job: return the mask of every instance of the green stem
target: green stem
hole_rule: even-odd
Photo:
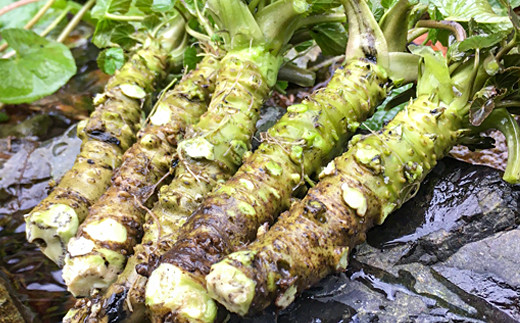
[[[516,184],[520,183],[520,127],[516,121],[506,109],[500,108],[502,109],[495,109],[486,119],[480,128],[495,128],[502,132],[506,138],[508,153],[507,165],[503,177],[503,179],[509,183]],[[518,106],[518,104],[514,106]]]
[[[32,28],[42,17],[48,10],[54,4],[55,0],[48,0],[46,4],[41,8],[40,9],[37,13],[24,27],[24,29],[28,30]]]
[[[381,29],[387,42],[389,52],[401,52],[406,49],[407,41],[407,35],[404,31],[408,29],[408,17],[412,7],[408,0],[399,0],[394,6],[384,14],[379,23]]]
[[[253,12],[254,12],[255,8],[256,8],[260,1],[261,0],[252,0],[248,6],[250,11]]]
[[[520,108],[520,100],[502,100],[502,101],[495,104],[495,109],[504,108]]]
[[[303,87],[308,87],[314,85],[316,76],[314,72],[307,69],[300,68],[294,64],[290,63],[283,65],[279,72],[278,76],[278,80],[285,80]]]
[[[459,24],[453,21],[444,21],[446,20],[438,21],[426,20],[422,20],[417,22],[416,27],[421,28],[421,27],[426,28],[431,28],[447,30],[453,33],[455,37],[459,42],[466,39],[466,32],[463,27]]]
[[[516,34],[515,37],[505,45],[497,54],[495,58],[497,62],[501,62],[500,61],[504,55],[505,55],[516,46],[518,45],[518,43],[516,39]]]
[[[186,23],[185,28],[187,33],[191,36],[201,41],[211,42],[211,38],[208,36],[194,30],[187,24]]]
[[[79,23],[84,15],[89,11],[91,7],[95,4],[96,0],[89,0],[88,2],[84,4],[82,8],[80,10],[69,23],[55,41],[61,42],[65,41],[64,40],[72,31]]]
[[[40,36],[44,37],[48,35],[63,19],[69,13],[70,9],[70,7],[66,7],[58,17],[41,33],[40,32]]]
[[[144,19],[144,17],[140,16],[130,16],[118,15],[109,13],[105,13],[105,18],[108,18],[112,20],[119,21],[143,21]]]
[[[388,52],[386,40],[370,9],[365,1],[346,0],[342,0],[347,15],[349,36],[346,52],[346,60],[365,58],[370,60],[374,60],[383,67],[388,67]]]
[[[21,0],[16,2],[15,2],[0,9],[0,16],[19,7],[24,6],[31,3],[39,1],[40,0]]]
[[[430,30],[427,28],[413,28],[408,32],[407,41],[409,43],[414,41],[415,39],[428,32]]]
[[[318,25],[316,24],[327,23],[333,23],[338,22],[342,23],[346,22],[346,18],[345,14],[341,13],[332,13],[334,14],[320,15],[315,15],[307,17],[301,20],[300,24],[300,27]]]

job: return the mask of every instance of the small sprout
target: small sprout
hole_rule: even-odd
[[[292,181],[296,182],[296,183],[300,182],[301,178],[301,175],[297,173],[292,173],[290,176]]]
[[[360,123],[358,122],[353,121],[355,122],[349,122],[347,126],[348,131],[351,133],[355,132],[359,127],[360,125]]]
[[[423,173],[423,169],[421,165],[416,162],[413,162],[409,161],[403,168],[406,179],[410,182],[412,182],[416,180],[421,177]]]
[[[356,150],[355,156],[356,160],[360,163],[371,169],[375,174],[381,173],[383,169],[381,158],[380,151],[368,145],[367,147]]]
[[[257,231],[256,238],[258,239],[262,236],[268,232],[269,226],[268,222],[265,222],[264,224],[259,227]]]
[[[138,99],[142,99],[146,96],[146,92],[140,87],[138,85],[132,84],[121,84],[120,87],[121,91],[127,96],[131,98]]]
[[[357,214],[361,217],[365,216],[368,207],[366,198],[362,192],[355,188],[350,187],[346,182],[341,187],[343,194],[342,194],[344,202],[350,207],[355,210]]]
[[[245,202],[239,202],[238,207],[241,212],[247,215],[255,215],[256,213],[255,209],[249,204]]]

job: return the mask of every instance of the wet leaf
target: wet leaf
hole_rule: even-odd
[[[475,94],[473,101],[470,108],[469,115],[469,120],[472,125],[477,126],[481,125],[484,120],[488,117],[495,107],[496,100],[500,100],[506,93],[506,90],[497,88],[494,86],[487,86]]]
[[[120,48],[110,48],[105,50],[100,53],[97,59],[97,63],[100,69],[107,74],[112,75],[114,74],[116,70],[120,69],[123,65],[125,61],[124,51]]]
[[[20,29],[7,29],[2,32],[3,37],[16,52],[14,57],[7,59],[0,59],[0,73],[3,77],[3,81],[0,84],[0,102],[9,103],[18,103],[31,102],[45,96],[53,93],[66,83],[76,72],[76,67],[74,59],[69,49],[64,45],[44,38],[31,31]]]

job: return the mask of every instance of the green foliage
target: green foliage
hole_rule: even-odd
[[[347,33],[343,25],[339,23],[328,23],[324,24],[320,24],[314,27],[309,31],[312,37],[320,47],[324,55],[340,55],[344,53],[346,48],[347,42]]]
[[[97,63],[100,69],[107,74],[112,75],[114,74],[116,70],[120,69],[123,65],[125,61],[124,51],[120,48],[109,48],[102,51],[99,55],[97,59]]]
[[[31,102],[49,94],[53,93],[68,81],[76,72],[76,66],[70,50],[64,45],[44,38],[31,31],[20,29],[6,29],[1,32],[3,37],[16,52],[15,56],[9,59],[0,59],[0,73],[4,78],[0,85],[0,102],[16,104],[14,103],[20,103]]]
[[[107,13],[121,15],[123,15],[129,11],[131,3],[131,0],[97,0],[96,5],[92,8],[91,13],[92,16],[97,19],[103,19]]]
[[[183,66],[187,67],[188,72],[189,71],[195,69],[197,63],[201,61],[203,57],[197,56],[197,52],[196,48],[192,47],[188,47],[184,52],[183,59]]]
[[[459,22],[468,23],[472,18],[477,24],[477,25],[487,32],[491,33],[510,30],[512,25],[507,15],[507,11],[499,10],[499,13],[494,11],[490,3],[486,0],[469,0],[465,1],[459,0],[431,0],[430,2],[442,17],[442,19],[451,20]],[[501,6],[496,2],[496,7],[501,8]]]
[[[404,108],[408,103],[409,96],[410,90],[413,90],[413,84],[409,83],[409,84],[403,86],[392,90],[382,104],[376,108],[376,110],[372,117],[363,123],[360,128],[365,130],[376,131],[381,129],[387,123],[394,118],[396,114]],[[403,102],[396,105],[395,102]]]
[[[100,48],[104,48],[114,46],[120,46],[123,48],[128,49],[135,45],[136,41],[132,36],[135,30],[134,26],[127,22],[123,22],[115,21],[107,19],[102,19],[97,23],[95,31],[93,36],[92,41],[96,46]]]
[[[459,43],[458,48],[459,51],[463,51],[473,50],[479,48],[486,48],[494,46],[507,37],[507,33],[496,33],[489,35],[479,35],[471,36]]]
[[[310,8],[309,8],[312,13],[323,13],[331,9],[341,6],[341,1],[335,0],[310,0],[306,1],[310,4]]]

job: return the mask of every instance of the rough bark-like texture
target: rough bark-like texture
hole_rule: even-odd
[[[215,82],[219,65],[218,57],[206,56],[195,68],[183,78],[175,88],[167,93],[159,104],[157,109],[150,118],[150,124],[139,133],[137,137],[143,140],[148,136],[160,144],[151,147],[146,144],[137,143],[122,156],[128,159],[124,162],[115,179],[113,184],[101,199],[90,209],[90,214],[99,220],[105,217],[111,217],[122,223],[127,230],[127,236],[134,241],[128,241],[118,247],[129,253],[133,252],[132,248],[136,241],[142,234],[142,225],[146,212],[139,204],[145,205],[157,182],[167,173],[171,163],[171,159],[175,155],[177,142],[181,139],[187,126],[197,121],[206,108],[215,87]],[[115,284],[108,289],[104,295],[99,295],[91,300],[89,306],[85,306],[86,301],[80,301],[67,319],[69,321],[82,321],[86,319],[90,322],[98,322],[115,315],[119,317],[131,317],[138,322],[143,314],[138,311],[137,307],[143,306],[143,300],[130,296],[143,288],[140,283],[140,276],[135,273],[135,257],[132,257]],[[131,236],[130,225],[122,220],[132,220],[139,224],[138,235]],[[94,221],[87,218],[80,229],[80,234],[89,237],[81,229]],[[116,305],[112,302],[117,302],[118,309],[114,311],[106,311],[111,307]],[[92,310],[99,303],[102,309]],[[131,311],[126,300],[129,295]],[[123,294],[125,295],[117,298],[112,295]],[[135,172],[136,169],[143,169],[143,172]],[[102,247],[103,243],[99,241],[97,246]],[[137,204],[133,196],[140,202]]]
[[[254,294],[248,312],[255,312],[263,309],[276,299],[276,306],[285,307],[291,303],[295,295],[311,286],[330,273],[345,270],[349,252],[357,244],[365,240],[365,232],[375,224],[382,223],[388,214],[414,195],[421,181],[441,157],[445,155],[456,141],[461,121],[455,110],[438,103],[430,102],[427,97],[420,97],[402,111],[380,132],[361,138],[354,139],[348,152],[331,162],[325,175],[317,186],[311,189],[305,198],[291,207],[268,232],[246,248],[229,256],[213,267],[208,280],[208,288],[217,295],[220,302],[232,304],[233,300],[229,295],[219,294],[218,289],[222,290],[215,268],[224,263],[236,268],[255,283]]]
[[[64,263],[65,250],[69,239],[75,234],[78,226],[87,215],[88,209],[103,193],[109,186],[113,171],[121,164],[121,155],[135,142],[135,135],[140,125],[141,107],[144,94],[152,91],[157,80],[165,74],[167,53],[153,46],[137,51],[115,76],[110,79],[103,94],[96,99],[99,104],[84,127],[78,127],[78,135],[83,141],[81,151],[72,167],[62,178],[59,185],[55,187],[49,196],[45,199],[26,216],[28,240],[39,245],[43,252],[61,267]]]
[[[384,71],[373,64],[362,60],[356,60],[337,70],[326,88],[319,90],[300,104],[289,107],[287,114],[273,126],[264,137],[264,141],[258,149],[244,164],[235,176],[208,197],[183,228],[178,241],[171,250],[164,256],[164,260],[192,273],[198,274],[201,279],[208,273],[211,265],[238,247],[255,239],[259,227],[265,223],[271,224],[279,213],[289,206],[291,195],[298,186],[304,183],[304,177],[311,176],[335,156],[339,154],[349,138],[354,132],[362,121],[372,114],[375,107],[384,97],[386,79]]]

